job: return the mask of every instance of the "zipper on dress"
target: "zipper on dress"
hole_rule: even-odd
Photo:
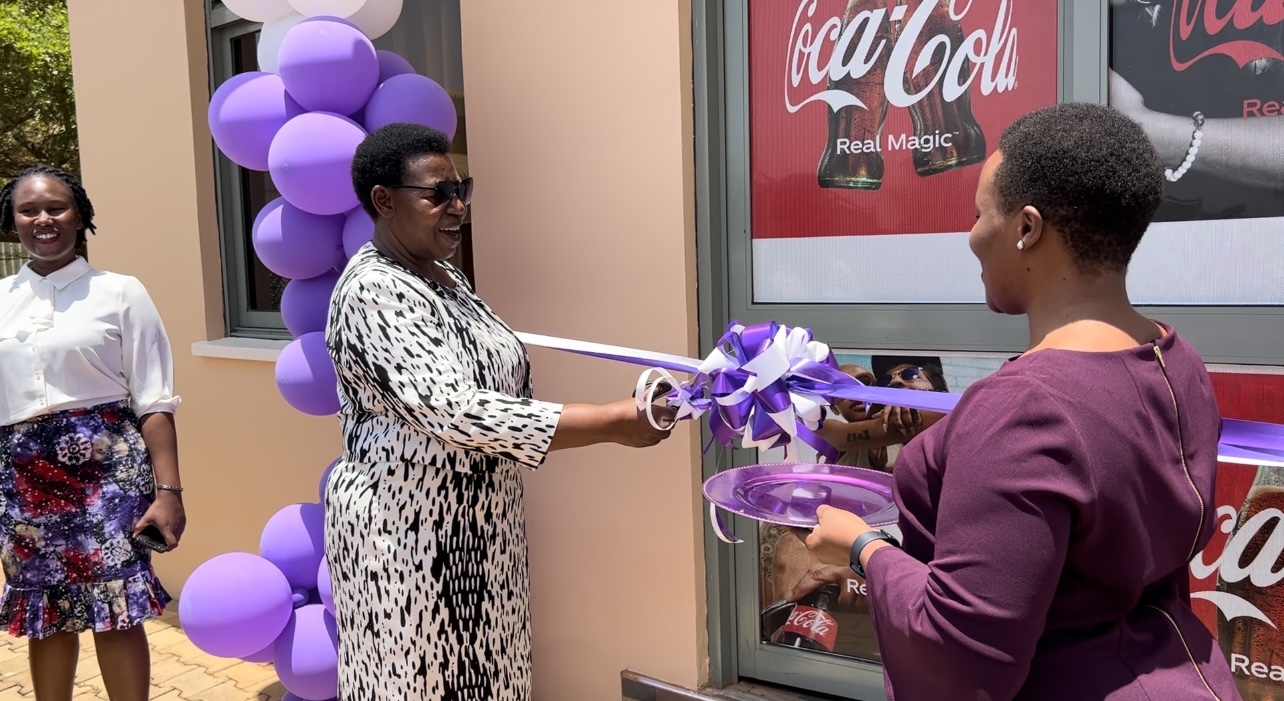
[[[1186,458],[1180,408],[1168,374],[1162,352],[1157,341],[1153,341],[1152,345],[1156,360],[1171,397],[1176,419],[1178,435],[1178,447],[1182,468],[1186,478],[1199,503],[1200,515],[1194,540],[1187,561],[1191,561],[1195,556],[1198,545],[1199,535],[1202,530],[1206,509],[1204,501],[1191,475]],[[1151,605],[1149,606],[1162,614],[1169,623],[1180,640],[1190,662],[1200,680],[1212,698],[1216,701],[1221,700],[1206,679],[1193,656],[1181,630],[1170,614],[1159,606]]]
[[[1176,622],[1167,611],[1158,606],[1152,605],[1148,606],[1161,613],[1171,626],[1181,642],[1191,664],[1200,680],[1212,698],[1216,701],[1222,701],[1216,693],[1206,679],[1193,656],[1187,643],[1181,631]]]
[[[1199,503],[1200,513],[1196,533],[1188,555],[1187,562],[1193,559],[1197,551],[1199,536],[1202,529],[1206,511],[1206,505],[1194,482],[1189,469],[1184,448],[1184,433],[1181,420],[1181,411],[1170,379],[1167,372],[1162,352],[1157,342],[1152,342],[1155,357],[1171,397],[1174,409],[1177,427],[1178,445],[1180,460],[1186,478]]]

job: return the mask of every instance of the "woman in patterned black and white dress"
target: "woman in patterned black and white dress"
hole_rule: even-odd
[[[463,275],[447,263],[460,242],[460,226],[471,196],[471,179],[460,182],[443,133],[417,125],[393,124],[373,132],[358,148],[352,168],[355,190],[375,223],[374,239],[354,256],[339,281],[331,303],[326,341],[339,374],[345,450],[326,488],[326,551],[332,579],[339,634],[339,698],[345,701],[393,700],[526,701],[531,694],[527,553],[519,467],[538,468],[549,451],[608,442],[637,447],[655,445],[668,434],[652,427],[631,399],[607,405],[557,404],[533,400],[527,352],[509,327],[473,293]]]

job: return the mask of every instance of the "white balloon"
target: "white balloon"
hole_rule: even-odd
[[[365,5],[347,19],[362,29],[370,39],[377,39],[391,30],[396,23],[403,9],[403,0],[365,0]]]
[[[260,34],[257,47],[257,55],[260,71],[273,73],[277,73],[278,69],[280,47],[285,36],[294,26],[306,18],[296,13],[291,13],[263,25]]]
[[[330,16],[342,18],[349,18],[366,4],[367,0],[287,0],[290,6],[298,13],[306,17],[323,16]]]
[[[288,0],[224,0],[223,5],[235,15],[249,21],[258,22],[270,22],[291,13],[292,9]]]

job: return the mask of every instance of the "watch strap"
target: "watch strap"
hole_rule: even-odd
[[[865,568],[860,564],[860,553],[871,543],[878,540],[888,541],[891,545],[899,547],[899,543],[892,535],[881,529],[867,531],[860,535],[853,543],[850,553],[850,567],[861,579],[867,579]]]

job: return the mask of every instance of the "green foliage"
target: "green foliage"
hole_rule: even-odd
[[[0,0],[0,177],[6,178],[32,164],[45,163],[79,174],[79,158],[66,0]]]

